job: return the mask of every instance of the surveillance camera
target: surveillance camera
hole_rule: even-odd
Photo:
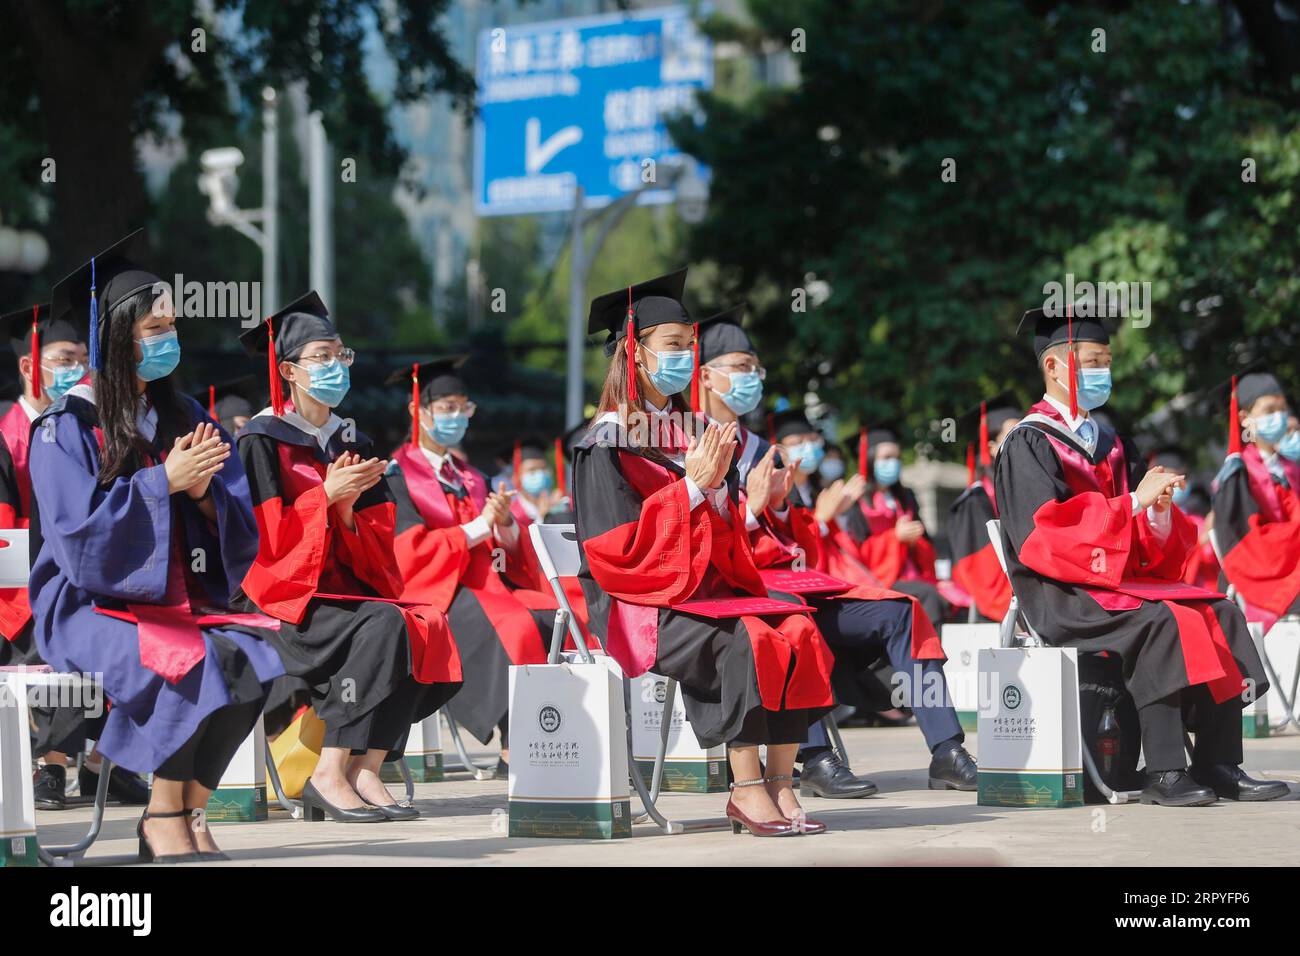
[[[205,172],[217,175],[222,175],[232,173],[245,161],[242,151],[234,146],[205,150],[200,157],[200,165]]]

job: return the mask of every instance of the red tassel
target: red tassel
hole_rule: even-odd
[[[768,413],[766,417],[769,443],[773,445],[777,444],[775,422],[775,413]]]
[[[515,489],[517,490],[521,488],[521,470],[522,464],[521,441],[516,438],[512,456],[512,482]]]
[[[1072,419],[1076,419],[1078,415],[1077,390],[1077,374],[1075,354],[1073,349],[1072,326],[1072,305],[1067,303],[1067,336],[1069,385],[1068,389],[1069,397],[1069,409]]]
[[[419,363],[412,363],[412,426],[411,439],[412,445],[418,449],[420,445],[420,389],[418,375]]]
[[[1240,455],[1242,451],[1241,430],[1237,389],[1237,378],[1234,374],[1231,380],[1230,417],[1228,443],[1228,455]]]
[[[637,373],[634,359],[635,347],[634,320],[629,306],[626,330],[626,350],[628,381],[628,396],[630,404],[635,405],[638,401]]]
[[[973,443],[968,443],[967,450],[967,456],[968,486],[974,484],[976,480],[976,464],[975,451]]]
[[[213,421],[219,422],[215,406],[215,386],[210,384],[209,387],[209,406],[208,410],[209,416]]]
[[[693,323],[694,338],[693,350],[694,354],[691,387],[691,407],[693,412],[697,414],[701,412],[700,395],[700,383],[699,330],[698,323]]]
[[[562,437],[557,437],[554,442],[555,466],[557,495],[562,498],[567,496],[566,486],[564,446]]]
[[[869,447],[867,430],[865,426],[860,426],[859,430],[858,445],[858,474],[865,480],[868,476],[868,453]]]
[[[42,394],[43,374],[40,358],[40,344],[38,323],[39,319],[39,305],[33,305],[32,335],[31,340],[32,384],[33,395],[36,399],[40,399]]]
[[[279,416],[284,414],[284,401],[282,384],[280,375],[278,371],[278,362],[275,349],[272,321],[269,317],[266,321],[268,332],[268,359],[269,393],[273,414]]]
[[[989,433],[986,402],[982,402],[980,412],[980,423],[979,436],[980,448],[979,459],[982,466],[987,469],[991,464],[991,457],[989,447]]]

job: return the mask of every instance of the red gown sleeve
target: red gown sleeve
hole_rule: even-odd
[[[402,598],[431,604],[446,613],[470,561],[470,551],[465,533],[458,525],[442,528],[432,528],[427,525],[410,495],[403,472],[398,468],[385,478],[396,507],[396,518],[394,550],[403,585]]]
[[[1300,594],[1300,508],[1293,490],[1279,489],[1278,501],[1281,506],[1283,521],[1269,521],[1261,511],[1252,494],[1246,469],[1240,466],[1221,475],[1213,501],[1216,539],[1222,554],[1222,568],[1227,579],[1241,594],[1249,604],[1277,615],[1288,614]]]

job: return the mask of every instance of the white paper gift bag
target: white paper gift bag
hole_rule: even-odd
[[[661,779],[661,792],[723,793],[727,788],[726,744],[704,749],[697,739],[686,716],[682,694],[679,687],[675,693],[669,727],[668,743]],[[652,673],[646,673],[632,683],[630,713],[632,728],[633,756],[646,785],[650,786],[661,737],[663,712],[666,695],[666,678]]]
[[[1000,647],[1000,626],[995,623],[977,623],[973,624],[943,624],[941,631],[941,643],[947,659],[942,667],[952,704],[962,729],[968,732],[975,732],[978,715],[978,650]]]
[[[223,773],[217,789],[210,795],[206,813],[208,822],[254,822],[268,819],[267,779],[265,758],[266,742],[263,721],[259,718],[252,731],[241,744],[234,757]]]
[[[417,783],[437,782],[444,779],[444,771],[440,713],[436,713],[412,724],[403,753],[403,759],[410,771],[413,781]],[[397,783],[404,780],[395,762],[385,762],[381,767],[380,777],[384,782]]]
[[[1257,646],[1262,660],[1265,649],[1278,680],[1286,694],[1295,703],[1293,695],[1296,686],[1297,656],[1300,651],[1300,623],[1290,620],[1278,621],[1265,635],[1257,636]],[[1258,708],[1248,705],[1243,714],[1247,736],[1266,736],[1269,723],[1276,725],[1286,720],[1287,716],[1283,695],[1276,688],[1272,688],[1260,699]],[[1262,629],[1259,625],[1251,625],[1252,636]],[[1262,720],[1258,717],[1257,710],[1267,710]]]
[[[0,672],[0,867],[38,866],[33,791],[29,712],[26,683],[19,672]]]
[[[978,804],[986,806],[1048,807],[1083,806],[1084,796],[1080,727],[1077,651],[1072,648],[994,648],[978,650],[979,695],[978,726]]]
[[[564,662],[544,665],[510,666],[509,761],[509,836],[540,837],[604,839],[630,837],[631,827],[626,732],[626,717],[621,676],[600,657],[593,663]]]

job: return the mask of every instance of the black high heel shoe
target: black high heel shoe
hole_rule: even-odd
[[[390,819],[379,809],[368,806],[351,809],[343,809],[334,806],[322,796],[309,778],[303,788],[302,795],[304,819],[311,822],[322,822],[327,814],[334,822],[365,823],[381,822]]]
[[[231,858],[222,851],[201,851],[196,851],[197,855],[202,862],[212,862],[227,861]],[[188,808],[185,812],[193,817],[198,817],[205,812],[205,808]],[[206,821],[203,826],[206,830]]]
[[[137,826],[137,835],[139,842],[139,858],[141,862],[150,862],[160,864],[173,864],[195,862],[201,861],[201,855],[196,852],[177,854],[171,854],[159,856],[153,850],[144,834],[144,824],[146,820],[185,817],[189,816],[189,810],[150,813],[147,809],[143,814]]]
[[[399,821],[416,819],[420,816],[420,812],[413,807],[406,806],[396,803],[385,805],[377,805],[376,809],[380,811],[388,820]]]

